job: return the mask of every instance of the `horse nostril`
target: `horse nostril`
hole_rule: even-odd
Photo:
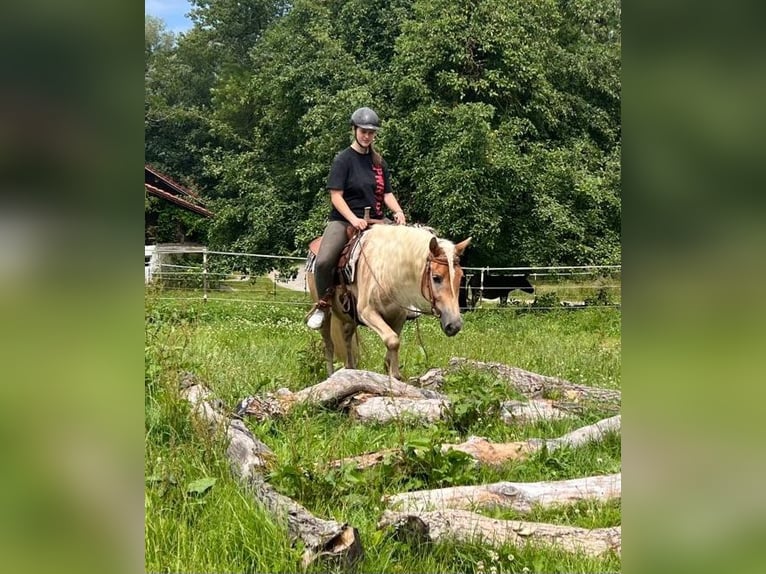
[[[460,331],[462,326],[460,322],[455,322],[453,323],[449,323],[444,326],[444,331],[447,336],[454,336]]]

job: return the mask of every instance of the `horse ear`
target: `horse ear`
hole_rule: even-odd
[[[462,256],[463,253],[470,243],[472,238],[470,237],[455,245],[455,252],[458,257]]]
[[[436,257],[440,256],[442,252],[440,247],[439,247],[437,238],[434,236],[432,236],[429,244],[429,248],[432,255]]]

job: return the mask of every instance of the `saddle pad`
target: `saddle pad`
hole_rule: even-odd
[[[365,236],[363,233],[360,238],[352,247],[347,263],[342,270],[347,283],[350,284],[354,282],[356,268],[357,266],[357,261],[361,252],[362,243],[365,241]]]
[[[361,249],[362,243],[364,240],[364,233],[358,242],[354,244],[348,259],[347,263],[342,270],[347,283],[353,283],[355,276],[356,265]],[[315,272],[316,254],[317,249],[310,248],[305,265],[305,271],[311,273]],[[312,246],[314,245],[312,241]]]

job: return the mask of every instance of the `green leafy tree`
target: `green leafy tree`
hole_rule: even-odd
[[[615,263],[620,260],[620,3],[616,0],[473,0],[458,4],[444,0],[311,0],[250,2],[194,0],[194,29],[168,43],[157,29],[147,45],[147,156],[198,187],[214,204],[219,215],[208,231],[208,242],[224,248],[276,253],[302,253],[306,241],[320,232],[330,207],[324,183],[334,154],[349,142],[348,116],[357,106],[368,105],[379,111],[384,123],[376,145],[389,161],[395,191],[411,219],[432,225],[451,238],[474,237],[471,265],[529,265]]]

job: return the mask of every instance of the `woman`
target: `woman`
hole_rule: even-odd
[[[330,194],[332,209],[315,263],[315,282],[320,299],[307,319],[307,325],[313,329],[320,329],[328,312],[334,288],[334,270],[347,239],[346,228],[350,225],[361,232],[369,225],[364,218],[364,209],[370,206],[370,218],[375,219],[384,219],[383,206],[387,206],[393,213],[394,222],[401,225],[406,223],[405,215],[391,190],[390,179],[386,162],[374,148],[373,143],[380,124],[379,116],[369,107],[361,107],[352,113],[350,120],[353,132],[353,140],[350,146],[336,155],[331,166],[327,186]]]

